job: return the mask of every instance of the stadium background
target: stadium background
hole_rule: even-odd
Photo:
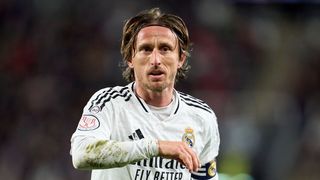
[[[69,152],[71,135],[76,127],[84,105],[93,92],[103,87],[125,84],[118,66],[121,59],[119,50],[122,25],[125,19],[144,9],[157,6],[166,12],[172,12],[184,18],[189,28],[194,47],[190,61],[192,68],[188,79],[178,84],[178,89],[189,93],[206,101],[215,111],[218,117],[222,144],[218,164],[221,179],[290,180],[315,180],[320,178],[320,96],[319,92],[320,80],[320,12],[319,1],[285,0],[281,2],[263,0],[225,1],[199,0],[195,1],[177,0],[150,1],[146,0],[135,1],[131,0],[104,1],[98,0],[84,1],[74,0],[0,0],[0,7],[0,111],[1,115],[0,136],[0,171],[1,179],[12,180],[82,180],[89,179],[89,171],[78,171],[73,169]]]

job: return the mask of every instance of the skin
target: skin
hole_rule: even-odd
[[[134,69],[136,85],[136,93],[150,105],[161,107],[166,106],[170,103],[173,96],[173,92],[175,76],[178,68],[182,66],[186,58],[184,54],[179,58],[179,48],[177,39],[174,33],[170,29],[159,26],[151,26],[141,29],[136,38],[135,50],[133,57],[128,63],[129,67]]]
[[[175,34],[168,28],[160,26],[149,26],[141,29],[136,38],[135,51],[132,58],[128,62],[128,66],[134,69],[136,86],[135,89],[137,95],[146,101],[146,103],[154,106],[161,107],[169,105],[173,97],[173,92],[176,74],[178,69],[182,66],[186,59],[185,54],[179,55],[179,47],[178,40]],[[158,140],[159,151],[159,155],[166,158],[175,159],[182,163],[191,171],[197,171],[201,165],[198,157],[192,149],[183,142],[173,141],[164,141]]]

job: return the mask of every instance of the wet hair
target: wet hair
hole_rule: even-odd
[[[135,16],[126,21],[123,28],[121,44],[121,54],[123,59],[120,65],[123,71],[122,74],[125,79],[130,82],[135,80],[134,75],[134,69],[129,67],[127,63],[134,56],[135,50],[136,37],[141,29],[148,26],[162,26],[170,29],[176,36],[178,40],[179,50],[179,58],[184,53],[188,58],[190,55],[191,42],[190,42],[188,30],[184,21],[179,17],[175,15],[171,14],[162,13],[159,8],[153,8],[151,9],[142,11]],[[187,59],[182,66],[178,70],[176,76],[176,80],[186,79],[186,73],[191,69]]]

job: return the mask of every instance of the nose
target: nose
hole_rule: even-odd
[[[150,62],[152,66],[159,66],[161,63],[160,56],[158,50],[154,49],[151,55],[151,57]]]

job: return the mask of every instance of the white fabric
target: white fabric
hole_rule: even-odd
[[[101,89],[92,96],[83,110],[83,116],[92,118],[87,121],[86,118],[81,118],[77,129],[72,136],[71,141],[71,153],[74,165],[79,168],[88,169],[92,169],[92,180],[122,179],[121,180],[141,179],[145,180],[154,179],[190,179],[191,175],[187,169],[175,160],[165,159],[157,156],[158,152],[156,141],[163,140],[182,141],[185,134],[194,136],[194,144],[192,148],[198,155],[202,165],[216,158],[218,154],[220,141],[216,117],[213,111],[203,102],[188,95],[175,91],[176,99],[169,117],[160,119],[154,115],[148,105],[134,94],[133,89],[134,83],[131,83],[126,86],[120,86]],[[188,131],[185,129],[191,129],[192,133]],[[89,164],[86,158],[90,159]]]
[[[148,104],[148,106],[153,114],[160,120],[162,121],[166,119],[173,113],[174,113],[174,109],[176,106],[176,102],[177,102],[175,93],[174,92],[174,96],[172,100],[168,106],[162,107],[156,107]],[[141,98],[139,99],[142,101],[144,101]]]

